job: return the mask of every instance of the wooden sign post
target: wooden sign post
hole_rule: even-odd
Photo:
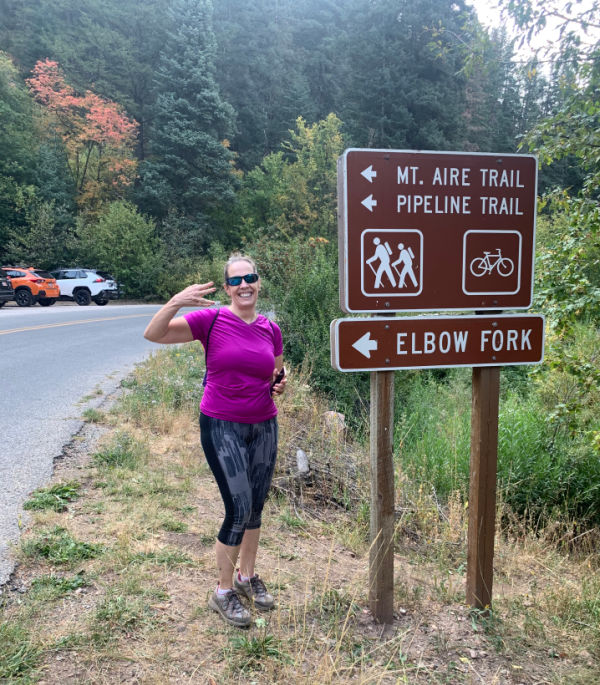
[[[471,452],[470,461],[470,476],[466,600],[469,605],[482,610],[490,608],[492,596],[496,493],[498,429],[499,391],[500,367],[473,368],[472,385]]]
[[[393,430],[394,424],[394,373],[390,371],[371,372],[370,387],[370,422],[371,426],[370,445],[371,504],[370,519],[370,539],[371,543],[369,565],[369,606],[376,620],[384,624],[391,624],[393,619],[394,503]]]

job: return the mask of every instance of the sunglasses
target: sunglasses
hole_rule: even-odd
[[[245,275],[239,276],[229,277],[225,279],[226,284],[230,286],[239,286],[243,280],[249,284],[257,282],[259,277],[257,273],[249,273]]]

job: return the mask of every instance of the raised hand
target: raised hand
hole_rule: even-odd
[[[170,303],[179,307],[208,307],[215,304],[213,300],[207,299],[204,297],[216,291],[212,281],[202,284],[193,284],[176,294],[171,298]]]
[[[216,290],[212,281],[202,284],[193,284],[176,294],[153,316],[144,333],[144,337],[150,341],[162,344],[189,342],[194,339],[190,328],[184,317],[173,318],[181,307],[194,307],[198,308],[209,307],[215,304],[212,300],[206,299],[206,295],[212,293]]]

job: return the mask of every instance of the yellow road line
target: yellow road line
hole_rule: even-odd
[[[145,314],[141,314],[117,316],[67,322],[49,324],[45,324],[1,331],[0,330],[0,335],[37,330],[41,330],[51,328],[69,326],[97,322],[144,317],[152,316],[154,314],[149,312]]]

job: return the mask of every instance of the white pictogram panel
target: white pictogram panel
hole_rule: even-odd
[[[470,230],[465,233],[463,239],[463,254],[462,277],[463,293],[471,295],[489,295],[512,294],[519,292],[521,281],[522,246],[522,238],[519,231]]]
[[[364,295],[370,297],[412,296],[420,294],[423,288],[422,278],[423,266],[423,233],[415,229],[365,229],[361,235],[361,290]]]

